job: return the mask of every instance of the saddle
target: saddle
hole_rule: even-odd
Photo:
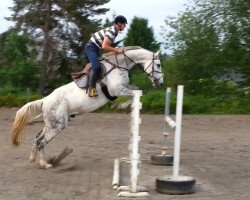
[[[86,64],[86,65],[83,70],[79,72],[75,72],[71,73],[71,77],[78,87],[83,88],[88,88],[88,85],[90,73],[92,69],[92,67],[91,63],[90,63]],[[102,79],[104,73],[106,69],[105,68],[100,62],[101,70],[98,76],[97,82],[101,79]]]
[[[84,75],[88,75],[89,76],[91,68],[92,68],[91,63],[88,63],[84,68],[83,70],[79,72],[75,72],[71,73],[71,78],[75,81],[82,77]]]
[[[88,63],[84,68],[82,71],[78,72],[71,73],[71,77],[78,87],[84,89],[88,89],[89,83],[89,79],[90,73],[92,69],[92,67],[91,63]],[[101,69],[99,74],[97,80],[101,86],[102,91],[106,97],[112,101],[113,101],[118,98],[110,95],[107,87],[101,80],[106,74],[107,76],[106,69],[102,63],[100,63],[100,67]]]

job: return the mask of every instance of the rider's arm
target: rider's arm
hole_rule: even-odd
[[[119,53],[123,52],[123,49],[119,48],[115,48],[111,47],[111,42],[109,38],[108,37],[104,37],[104,39],[102,45],[102,49],[107,50],[105,51],[110,51]]]

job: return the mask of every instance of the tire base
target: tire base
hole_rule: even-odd
[[[195,179],[191,178],[193,177],[184,176],[180,176],[176,179],[172,178],[174,177],[167,176],[163,176],[156,179],[156,189],[158,192],[173,195],[179,195],[190,194],[194,192],[195,190]]]
[[[151,164],[157,165],[172,166],[173,164],[173,156],[171,155],[152,155],[151,158]]]

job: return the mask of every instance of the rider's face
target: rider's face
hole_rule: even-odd
[[[119,31],[123,31],[125,29],[126,25],[127,24],[122,23],[118,23],[117,26],[119,27]]]

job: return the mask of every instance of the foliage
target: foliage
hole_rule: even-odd
[[[14,6],[10,8],[13,12],[12,16],[8,19],[16,22],[16,29],[31,33],[35,38],[45,37],[45,31],[48,31],[49,37],[59,39],[64,48],[72,51],[78,56],[82,53],[83,42],[88,41],[90,34],[96,31],[100,26],[100,20],[93,19],[93,16],[105,14],[109,9],[105,8],[99,8],[104,4],[109,2],[111,0],[103,0],[95,1],[81,0],[83,1],[73,0],[70,1],[66,0],[48,0],[44,1],[36,0],[25,0],[21,1],[15,0],[13,2]]]
[[[54,61],[58,59],[58,51],[60,54],[69,54],[69,56],[80,59],[83,49],[84,44],[89,40],[90,34],[96,31],[100,26],[101,20],[97,20],[91,17],[106,13],[109,9],[99,7],[111,0],[90,1],[86,0],[79,1],[77,0],[48,0],[44,1],[36,0],[22,0],[24,1],[14,0],[13,3],[14,5],[11,9],[13,13],[9,20],[16,22],[16,27],[17,31],[22,31],[31,35],[36,41],[40,41],[40,63],[41,68],[39,90],[41,95],[43,95],[46,82],[57,78],[56,69],[58,65],[54,65]]]
[[[0,107],[20,107],[22,106],[29,101],[33,101],[41,98],[42,97],[34,93],[30,94],[26,91],[19,90],[15,88],[11,88],[11,87],[9,88],[1,88],[0,91]]]
[[[128,32],[124,40],[124,45],[127,46],[139,46],[143,48],[145,48],[152,51],[156,51],[159,50],[160,46],[161,45],[157,42],[156,41],[154,37],[154,33],[152,27],[148,27],[148,20],[144,18],[134,17],[132,20],[132,21],[128,30]]]
[[[137,87],[138,88],[139,88],[145,92],[146,92],[151,89],[153,88],[152,83],[147,76],[140,67],[136,67],[130,71],[129,74],[130,80],[130,84]]]
[[[20,35],[14,32],[9,32],[9,33],[1,36],[5,38],[4,43],[2,43],[2,47],[0,51],[0,57],[1,63],[0,74],[1,78],[0,83],[1,87],[11,86],[12,87],[16,87],[20,89],[24,88],[29,87],[33,89],[36,89],[38,85],[38,69],[35,63],[34,55],[29,50],[30,38],[26,35]]]
[[[193,94],[204,94],[209,88],[213,86],[215,80],[221,79],[228,80],[234,80],[237,75],[241,75],[242,79],[235,79],[241,82],[242,87],[249,85],[250,73],[249,58],[250,18],[250,5],[249,1],[239,0],[240,1],[229,0],[225,1],[221,0],[191,0],[190,4],[185,12],[180,13],[177,18],[169,18],[164,21],[166,25],[163,29],[165,40],[165,44],[168,49],[172,47],[173,55],[173,68],[175,68],[175,80],[170,84],[184,84],[187,91]],[[206,80],[207,85],[200,89],[198,86],[201,80]]]

